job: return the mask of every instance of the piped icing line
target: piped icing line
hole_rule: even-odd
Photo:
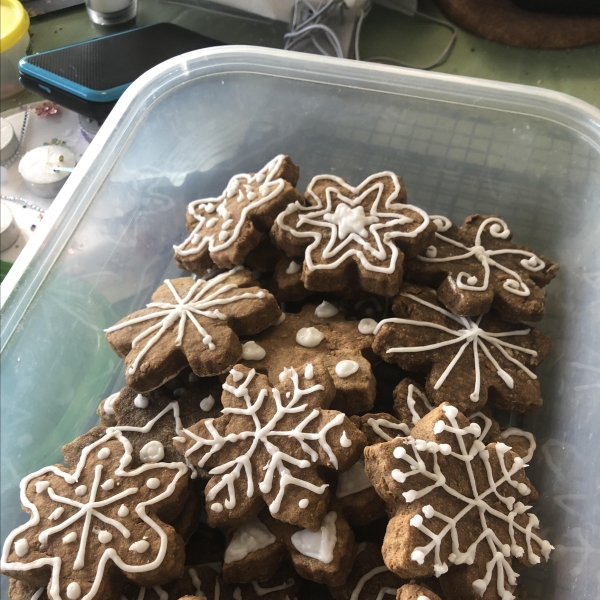
[[[505,482],[523,496],[532,492],[525,484],[512,479],[513,475],[525,467],[525,462],[518,456],[514,458],[513,464],[509,470],[505,462],[505,455],[510,448],[502,443],[496,443],[495,448],[503,476],[494,481],[488,451],[482,441],[482,430],[475,422],[464,428],[460,427],[457,420],[458,411],[454,406],[446,405],[443,410],[449,425],[443,420],[437,421],[433,430],[436,436],[446,431],[455,435],[460,453],[455,452],[451,446],[409,437],[404,440],[403,445],[394,449],[394,457],[408,466],[408,471],[394,469],[391,474],[393,479],[402,483],[414,475],[421,475],[432,481],[431,485],[420,490],[409,490],[403,493],[406,502],[410,503],[426,496],[432,491],[439,488],[466,505],[453,517],[448,517],[428,504],[421,509],[423,516],[417,514],[412,517],[410,524],[432,540],[426,546],[416,547],[411,554],[411,559],[422,565],[429,554],[434,551],[434,571],[437,578],[448,571],[448,564],[441,561],[441,547],[444,539],[450,532],[452,549],[447,561],[455,565],[472,564],[475,559],[479,544],[485,540],[489,546],[493,558],[486,565],[486,574],[484,579],[475,580],[472,585],[475,592],[481,596],[485,593],[495,569],[497,573],[497,590],[503,600],[514,600],[514,595],[505,588],[505,580],[511,586],[516,586],[518,574],[513,569],[507,559],[511,554],[518,558],[527,553],[527,559],[532,564],[539,564],[540,558],[533,550],[532,541],[538,545],[542,555],[547,560],[553,546],[532,532],[540,523],[535,515],[528,513],[529,521],[525,528],[515,520],[518,515],[526,513],[530,507],[524,505],[511,496],[503,496],[499,489]],[[453,456],[464,463],[470,485],[472,497],[465,496],[450,486],[438,465],[437,453]],[[478,511],[483,533],[462,553],[458,543],[458,522],[473,509]],[[486,519],[486,514],[506,524],[511,543],[503,544],[488,525]],[[483,461],[489,487],[481,493],[478,489],[472,463],[477,458]],[[439,533],[434,533],[424,524],[424,520],[435,517],[446,524]],[[489,495],[493,502],[501,502],[509,512],[508,516],[485,501]],[[432,471],[428,470],[421,453],[430,453],[433,458]],[[517,544],[515,531],[524,535],[526,543],[526,549]],[[476,437],[468,449],[464,439],[468,434]],[[414,457],[406,451],[405,445],[411,446]]]
[[[84,448],[74,472],[69,474],[55,466],[49,466],[30,474],[20,481],[20,499],[23,506],[31,512],[29,521],[13,530],[6,539],[3,547],[0,565],[1,570],[24,571],[50,566],[52,570],[49,588],[50,595],[60,600],[60,574],[62,559],[57,557],[38,558],[30,563],[16,562],[9,562],[8,557],[15,541],[22,533],[39,524],[41,519],[38,509],[27,497],[27,485],[35,478],[50,473],[61,478],[69,485],[75,485],[84,470],[88,456],[98,447],[110,440],[115,439],[121,442],[124,452],[113,475],[125,478],[132,477],[159,469],[168,469],[175,472],[173,479],[152,498],[135,506],[135,512],[158,536],[160,543],[156,558],[142,565],[129,565],[123,561],[114,548],[107,547],[101,556],[93,583],[89,591],[81,600],[92,600],[98,591],[106,564],[110,560],[124,572],[144,572],[156,569],[161,565],[166,555],[168,542],[167,534],[146,512],[146,507],[157,503],[172,495],[179,479],[187,473],[188,469],[184,463],[159,463],[145,464],[132,471],[124,470],[131,462],[133,449],[128,439],[119,431],[113,428],[98,440]],[[73,564],[73,570],[81,569],[85,564],[85,550],[91,529],[90,524],[92,515],[112,528],[126,539],[130,539],[131,533],[122,523],[101,513],[97,509],[116,503],[139,492],[137,487],[122,489],[114,495],[102,500],[95,500],[104,470],[102,464],[96,464],[94,471],[94,479],[90,487],[88,501],[69,498],[56,494],[50,486],[45,490],[52,501],[79,509],[62,523],[47,528],[38,536],[42,551],[50,536],[59,533],[83,517],[84,521],[79,542],[79,548]]]
[[[371,271],[389,274],[395,272],[399,251],[393,240],[400,237],[414,238],[429,226],[429,217],[426,212],[416,206],[395,202],[401,191],[400,181],[394,173],[385,171],[370,176],[357,187],[351,186],[341,178],[331,175],[320,175],[313,178],[307,189],[307,195],[315,201],[314,205],[305,207],[297,202],[289,205],[276,219],[278,227],[297,238],[314,238],[304,252],[305,267],[310,271],[336,268],[351,256],[356,256],[364,268]],[[423,222],[411,231],[394,231],[394,228],[414,222],[411,216],[386,211],[406,211],[407,209],[420,215]],[[314,263],[313,252],[320,245],[323,235],[318,228],[330,230],[330,238],[322,252],[322,257],[327,263]],[[335,182],[339,187],[330,186],[325,189],[325,206],[322,200],[314,191],[314,187],[323,179]],[[374,180],[389,177],[393,184],[394,190],[385,200],[384,207],[380,210],[384,189],[383,182]],[[372,192],[376,192],[376,198],[366,215],[363,203]],[[297,212],[299,216],[296,228],[286,224],[286,219]],[[386,266],[373,265],[368,258],[390,263]],[[305,224],[312,226],[313,231],[300,231],[296,229]],[[342,201],[333,209],[333,198]],[[354,242],[361,248],[346,248]],[[390,229],[381,236],[380,230]],[[357,195],[353,200],[348,195]]]
[[[526,271],[535,272],[543,270],[547,265],[534,253],[523,250],[510,248],[495,250],[487,250],[482,244],[482,234],[489,225],[489,234],[496,238],[507,239],[510,235],[510,231],[505,221],[496,217],[490,217],[484,220],[479,227],[476,236],[474,246],[468,246],[439,233],[449,230],[451,223],[445,217],[431,216],[432,221],[438,226],[437,220],[445,219],[441,230],[439,225],[436,238],[465,252],[461,254],[439,258],[437,256],[437,250],[436,246],[430,246],[423,255],[416,257],[423,262],[432,263],[440,263],[465,260],[474,257],[479,261],[484,270],[484,280],[479,286],[477,277],[464,271],[460,272],[456,278],[456,286],[463,290],[480,292],[489,289],[490,267],[496,268],[511,277],[503,282],[503,287],[506,291],[519,296],[526,297],[530,295],[530,290],[517,272],[501,264],[497,259],[503,255],[516,255],[524,257],[519,263]]]
[[[479,349],[483,353],[507,387],[512,390],[514,386],[514,380],[499,364],[490,351],[486,342],[501,353],[505,358],[515,365],[532,379],[537,379],[536,375],[521,362],[507,353],[506,349],[511,349],[535,357],[538,353],[534,350],[506,342],[501,338],[529,335],[531,328],[497,333],[484,331],[480,326],[482,315],[473,320],[469,317],[463,317],[457,316],[446,310],[409,293],[401,293],[400,295],[438,312],[456,322],[461,328],[457,330],[432,322],[398,318],[390,318],[380,321],[374,331],[375,335],[387,323],[401,324],[440,330],[454,337],[448,340],[422,346],[389,348],[386,353],[408,353],[429,351],[456,344],[462,344],[457,352],[434,385],[434,390],[440,388],[468,346],[472,345],[475,370],[475,383],[474,390],[470,396],[471,401],[475,402],[479,401],[480,385],[480,366]]]
[[[237,239],[250,213],[277,197],[283,191],[286,181],[281,178],[274,178],[275,173],[281,168],[285,155],[278,155],[255,174],[239,174],[232,177],[223,193],[219,197],[201,199],[191,202],[186,210],[197,222],[193,230],[181,244],[173,247],[176,254],[184,257],[200,253],[208,245],[208,252],[217,252],[230,247]],[[245,204],[234,227],[232,216],[227,207],[232,204],[236,205]],[[217,226],[221,221],[221,227]]]
[[[385,441],[390,441],[395,438],[384,432],[383,427],[401,432],[404,436],[409,436],[411,431],[409,427],[404,423],[395,423],[383,418],[369,418],[367,423],[378,436]]]
[[[310,467],[318,458],[318,453],[306,442],[317,442],[327,455],[331,466],[337,470],[339,461],[326,439],[327,433],[332,429],[343,424],[345,417],[341,412],[316,432],[304,432],[306,426],[320,416],[320,410],[310,409],[307,404],[300,404],[304,397],[324,389],[320,383],[301,390],[299,384],[299,376],[294,368],[284,370],[280,376],[289,377],[293,384],[293,392],[283,399],[279,390],[272,387],[271,392],[276,408],[275,413],[266,424],[262,425],[256,414],[268,397],[269,390],[263,388],[253,402],[248,389],[257,372],[252,368],[244,380],[238,379],[235,386],[225,383],[222,388],[238,398],[243,398],[247,408],[233,408],[227,407],[222,410],[223,415],[232,414],[245,415],[251,417],[255,430],[233,433],[222,436],[214,426],[214,419],[206,419],[204,423],[212,438],[203,438],[184,428],[184,433],[195,443],[184,452],[186,458],[203,447],[211,448],[198,462],[198,467],[203,468],[209,458],[220,451],[226,443],[234,444],[243,440],[251,440],[251,445],[245,453],[222,465],[215,467],[209,471],[209,475],[222,475],[220,481],[206,494],[207,506],[216,513],[224,510],[221,503],[211,503],[223,489],[227,489],[228,497],[224,504],[226,509],[233,509],[237,504],[234,483],[244,471],[247,479],[247,497],[253,497],[255,488],[251,459],[259,444],[263,445],[271,458],[263,468],[265,477],[257,484],[261,493],[269,493],[274,486],[275,472],[279,477],[279,489],[275,499],[268,505],[272,515],[279,512],[286,487],[292,485],[302,487],[316,494],[323,494],[329,485],[325,484],[318,486],[291,475],[286,463],[302,469]],[[300,459],[285,453],[269,440],[270,437],[285,437],[295,440],[308,458]],[[276,430],[277,425],[285,415],[306,413],[306,417],[291,430],[285,431]]]
[[[411,412],[413,425],[416,425],[421,418],[415,409],[416,403],[414,396],[416,394],[423,403],[428,413],[434,408],[429,401],[426,395],[413,384],[409,384],[407,391],[407,406]]]
[[[372,569],[361,577],[354,588],[350,597],[350,600],[359,600],[359,597],[365,584],[374,577],[379,574],[389,572],[389,569],[385,565],[381,565]],[[392,588],[381,588],[380,592],[378,593],[377,600],[385,594],[381,594],[385,590],[392,590]],[[383,593],[397,594],[397,588],[392,591]]]
[[[232,296],[224,297],[222,296],[233,289],[240,289],[236,283],[226,283],[232,275],[240,271],[244,267],[236,267],[231,270],[220,274],[210,280],[198,279],[190,288],[184,297],[180,297],[169,279],[164,281],[174,298],[174,302],[152,302],[146,305],[146,308],[156,309],[154,313],[132,318],[103,330],[107,333],[115,332],[135,324],[156,320],[149,327],[135,337],[131,344],[132,349],[136,348],[137,344],[150,336],[145,345],[129,366],[127,370],[128,374],[135,373],[140,363],[144,357],[163,335],[177,323],[177,335],[174,346],[181,346],[185,331],[186,324],[188,320],[192,323],[202,337],[202,341],[211,351],[216,348],[212,337],[197,320],[196,316],[201,316],[209,319],[225,321],[227,317],[217,307],[247,299],[261,299],[265,297],[265,292],[261,291],[257,293],[245,292]]]
[[[533,457],[535,450],[537,446],[535,438],[532,433],[518,428],[510,427],[500,433],[503,440],[511,436],[518,436],[523,437],[527,439],[529,443],[529,449],[527,455],[522,459],[527,463],[529,463]]]
[[[260,597],[264,595],[291,588],[295,583],[294,579],[290,578],[285,582],[279,585],[271,587],[262,587],[258,581],[251,581],[255,594]]]

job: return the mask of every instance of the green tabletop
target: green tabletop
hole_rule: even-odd
[[[533,50],[510,47],[485,40],[461,30],[448,60],[434,70],[442,72],[540,86],[570,94],[600,107],[600,44],[571,50]],[[448,30],[376,5],[365,21],[360,46],[361,56],[366,59],[370,56],[382,55],[391,56],[416,66],[431,62],[444,47],[449,36]],[[285,25],[281,23],[268,23],[260,19],[248,20],[218,14],[211,10],[162,0],[140,0],[136,26],[163,21],[171,21],[227,43],[259,45],[281,47]],[[92,25],[83,6],[31,19],[32,52],[38,52],[101,36],[116,31]],[[38,100],[35,95],[24,92],[16,98],[1,103],[2,112],[17,105]],[[421,0],[419,7],[426,13],[440,17],[439,12],[431,0]]]

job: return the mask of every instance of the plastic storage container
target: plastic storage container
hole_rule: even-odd
[[[315,173],[332,172],[356,184],[373,171],[392,169],[404,177],[410,202],[460,223],[469,213],[498,214],[507,220],[517,240],[561,263],[561,272],[548,289],[547,315],[539,327],[553,337],[554,347],[539,372],[545,403],[541,410],[521,423],[535,434],[539,446],[528,472],[541,495],[535,509],[544,528],[541,533],[557,547],[549,563],[527,571],[520,577],[534,600],[597,600],[600,596],[600,453],[598,446],[600,419],[600,111],[574,98],[540,89],[259,48],[226,47],[195,52],[164,63],[144,75],[125,92],[47,214],[38,233],[11,270],[3,285],[1,409],[1,537],[27,518],[19,504],[18,481],[30,471],[61,460],[60,447],[95,424],[97,403],[124,383],[122,363],[105,343],[102,329],[142,306],[162,280],[179,273],[172,259],[172,245],[185,237],[184,206],[193,199],[220,193],[232,173],[256,169],[277,153],[289,153],[301,167],[301,190]]]
[[[2,100],[12,97],[23,89],[19,82],[18,61],[26,55],[30,40],[28,30],[30,22],[29,17],[22,4],[17,0],[0,0],[0,96]]]

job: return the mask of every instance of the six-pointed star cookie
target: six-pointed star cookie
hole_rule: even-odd
[[[209,526],[238,525],[251,520],[266,503],[275,518],[315,530],[319,528],[329,503],[328,485],[323,482],[321,469],[345,471],[360,458],[365,442],[364,436],[343,413],[327,409],[335,392],[328,371],[318,365],[309,364],[298,370],[288,369],[271,379],[241,365],[235,365],[223,387],[223,415],[217,419],[206,419],[183,431],[184,442],[175,439],[175,447],[194,464],[209,471],[211,478],[205,490]]]
[[[437,228],[434,243],[418,256],[405,262],[406,278],[438,289],[438,297],[453,314],[465,316],[476,316],[486,313],[492,307],[498,310],[505,319],[512,321],[538,321],[543,318],[545,306],[545,294],[543,288],[556,276],[559,266],[547,258],[536,254],[528,247],[510,242],[512,234],[503,220],[495,216],[474,215],[466,218],[460,229],[443,216],[430,216]]]
[[[365,451],[366,469],[376,490],[384,500],[392,517],[387,528],[382,551],[386,566],[402,577],[448,576],[464,582],[455,589],[464,590],[466,594],[452,597],[463,600],[512,600],[518,574],[512,562],[517,559],[523,566],[532,566],[549,557],[552,546],[532,531],[539,526],[538,519],[528,511],[533,489],[524,472],[525,462],[504,443],[482,444],[480,427],[463,416],[455,407],[445,403],[432,411],[417,423],[410,436],[367,447]],[[467,567],[453,572],[453,565]]]
[[[487,402],[489,396],[498,407],[519,412],[532,412],[543,404],[537,377],[532,370],[540,364],[547,354],[551,344],[550,339],[537,329],[522,324],[506,323],[492,312],[474,319],[455,316],[439,304],[434,290],[412,284],[404,284],[399,295],[394,299],[392,309],[397,317],[383,320],[377,325],[373,350],[386,361],[396,363],[406,370],[427,373],[426,384],[427,395],[436,405],[448,400],[469,415]]]
[[[5,541],[1,562],[2,572],[32,585],[47,585],[49,597],[70,599],[113,597],[121,580],[118,571],[139,585],[150,586],[165,583],[183,571],[183,541],[166,522],[173,520],[181,509],[182,494],[187,493],[188,469],[182,462],[146,464],[131,470],[127,468],[131,461],[132,444],[117,430],[104,435],[83,449],[76,467],[71,471],[60,465],[46,467],[24,478],[21,483],[21,503],[30,515],[29,521],[12,531]]]
[[[240,357],[243,351],[237,335],[252,335],[272,324],[281,314],[276,301],[270,293],[258,287],[247,270],[238,267],[207,280],[201,279],[195,281],[187,277],[169,280],[157,289],[147,307],[128,316],[106,330],[106,338],[117,354],[125,359],[127,384],[141,394],[156,388],[174,377],[189,364],[195,374],[202,377],[225,373]]]
[[[197,200],[189,204],[187,210],[187,228],[191,234],[179,245],[174,247],[176,261],[179,267],[201,275],[215,266],[227,268],[243,264],[245,256],[261,242],[261,233],[269,230],[276,216],[290,203],[303,201],[302,196],[294,189],[300,171],[288,156],[280,155],[273,159],[256,174],[238,174],[231,178],[221,196]]]
[[[395,295],[402,280],[402,266],[404,255],[416,255],[432,242],[435,229],[424,210],[406,203],[406,192],[401,179],[391,172],[380,172],[369,177],[355,188],[334,175],[320,175],[313,178],[306,191],[306,207],[298,202],[290,205],[277,218],[270,233],[277,244],[291,257],[304,257],[302,279],[307,289],[318,291],[336,291],[353,289],[357,282],[363,290],[385,296]]]

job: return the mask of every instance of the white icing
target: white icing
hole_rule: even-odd
[[[412,384],[409,384],[407,391],[407,405],[411,413],[412,417],[412,421],[413,425],[417,424],[421,417],[416,410],[416,401],[414,398],[415,393],[424,404],[427,412],[433,410],[433,407],[429,401],[426,395],[417,388]]]
[[[112,539],[112,537],[113,537],[111,533],[105,530],[102,530],[98,532],[98,539],[100,543],[105,544],[109,543]]]
[[[232,595],[233,599],[234,600],[243,600],[241,590],[238,586],[234,590]]]
[[[365,584],[371,579],[377,575],[383,573],[389,572],[389,569],[384,565],[373,568],[362,576],[353,590],[349,600],[358,600],[361,592]],[[385,595],[380,592],[375,600],[381,600],[381,596]],[[393,590],[393,594],[397,594],[397,590]],[[382,588],[382,591],[386,589],[392,589],[390,588]]]
[[[393,323],[420,326],[442,331],[455,337],[448,340],[422,346],[389,348],[386,353],[408,353],[433,350],[455,344],[461,344],[460,348],[434,385],[434,390],[440,388],[468,346],[472,344],[475,369],[475,386],[469,398],[474,402],[479,401],[480,385],[480,349],[501,379],[511,390],[514,386],[514,380],[499,364],[490,351],[487,344],[491,346],[532,379],[537,379],[536,375],[522,363],[513,356],[514,352],[508,353],[507,349],[523,353],[533,357],[537,356],[537,352],[533,350],[504,341],[505,337],[525,336],[530,333],[530,329],[515,330],[498,333],[484,331],[479,325],[483,317],[479,316],[474,322],[470,317],[459,317],[442,308],[411,294],[402,293],[402,295],[447,317],[459,325],[460,329],[451,329],[433,322],[396,318],[384,319],[377,325],[376,334],[385,323]]]
[[[265,596],[263,595],[274,593],[278,591],[282,591],[289,588],[293,586],[295,582],[293,579],[289,579],[288,581],[279,585],[268,588],[263,587],[256,581],[251,581],[255,594],[260,597]]]
[[[41,587],[31,596],[30,600],[39,600],[42,595],[46,590],[46,588],[45,587]]]
[[[283,311],[280,316],[278,318],[273,324],[273,326],[277,326],[281,324],[285,321],[286,315]]]
[[[146,481],[146,485],[148,488],[153,490],[158,488],[160,485],[160,480],[157,478],[150,478]]]
[[[77,538],[77,536],[76,532],[71,532],[69,533],[63,537],[62,542],[63,540],[63,544],[67,544],[75,542]]]
[[[286,273],[290,275],[298,273],[301,269],[301,265],[295,262],[296,261],[291,261],[288,266],[286,270]]]
[[[211,470],[209,474],[222,476],[206,495],[206,501],[214,512],[223,510],[221,503],[210,504],[222,490],[227,490],[228,497],[224,502],[226,508],[231,509],[236,506],[236,491],[233,483],[244,470],[247,480],[246,496],[253,497],[255,486],[251,459],[258,445],[262,444],[270,457],[267,464],[255,472],[264,472],[264,477],[258,484],[259,491],[266,495],[272,490],[276,472],[279,479],[278,493],[268,506],[272,514],[278,513],[287,485],[299,486],[316,494],[323,494],[328,484],[317,486],[292,475],[286,465],[291,464],[303,469],[308,468],[319,460],[319,454],[307,441],[317,443],[327,456],[331,468],[338,469],[337,456],[327,442],[327,432],[344,423],[345,415],[341,413],[336,414],[317,431],[305,432],[305,428],[322,414],[318,409],[310,408],[303,398],[324,389],[320,384],[304,389],[299,388],[299,376],[293,368],[288,371],[293,384],[293,392],[284,402],[278,389],[271,389],[272,401],[268,389],[262,389],[253,403],[248,389],[257,374],[252,368],[236,388],[228,383],[223,384],[223,389],[244,401],[248,408],[223,408],[223,415],[233,414],[250,416],[254,423],[255,431],[245,431],[222,436],[214,426],[213,419],[206,419],[204,423],[210,434],[210,438],[203,438],[188,430],[184,431],[195,443],[185,451],[186,457],[203,448],[209,449],[198,462],[198,467],[203,468],[207,461],[222,449],[226,442],[230,444],[251,440],[251,444],[245,453]],[[296,442],[308,458],[299,459],[297,451],[294,456],[286,454],[275,445],[277,438],[287,438]],[[273,402],[276,408],[268,423],[262,424],[256,415],[265,401]],[[300,420],[292,430],[277,431],[277,424],[288,415],[296,415]]]
[[[352,445],[352,441],[348,438],[345,431],[343,431],[342,435],[340,438],[340,444],[341,446],[346,448],[351,446]]]
[[[338,515],[334,512],[330,512],[324,517],[322,525],[319,531],[315,532],[305,529],[298,531],[291,536],[291,541],[296,550],[303,555],[313,558],[327,564],[331,563],[333,559],[334,551],[337,540],[337,536],[335,523]]]
[[[36,493],[41,493],[47,490],[49,486],[50,485],[48,481],[38,481],[40,482],[36,482],[35,487]]]
[[[315,312],[315,316],[319,318],[331,318],[339,313],[339,309],[332,304],[324,300],[321,304],[316,307]]]
[[[125,505],[121,505],[117,513],[119,517],[123,518],[129,515],[129,510]]]
[[[456,278],[456,285],[459,289],[478,292],[487,290],[489,286],[490,268],[493,267],[508,275],[503,284],[503,288],[507,291],[518,296],[526,297],[530,295],[529,288],[518,273],[497,261],[503,255],[515,255],[524,257],[519,263],[524,269],[530,272],[537,272],[542,270],[547,266],[538,256],[531,252],[514,248],[509,248],[489,250],[482,245],[482,234],[489,225],[489,232],[494,238],[507,239],[510,235],[510,231],[504,221],[496,217],[491,217],[484,220],[479,226],[473,246],[468,246],[460,242],[442,235],[439,231],[446,231],[451,225],[442,230],[438,227],[436,238],[442,242],[466,252],[439,258],[436,246],[430,246],[424,256],[417,256],[422,262],[439,263],[468,260],[473,257],[481,264],[484,270],[483,281],[478,285],[478,278],[465,272],[461,271]],[[439,218],[431,216],[432,220]]]
[[[140,459],[143,463],[157,463],[161,461],[165,456],[164,447],[160,441],[156,440],[152,440],[145,444],[140,451],[139,455]]]
[[[351,360],[342,360],[336,364],[335,371],[336,375],[341,378],[346,378],[352,375],[358,371],[359,367],[358,362]]]
[[[99,459],[105,459],[109,457],[110,455],[110,449],[107,447],[105,447],[100,450],[97,455]]]
[[[527,455],[523,459],[525,463],[529,463],[533,457],[536,448],[536,444],[535,437],[531,433],[518,428],[509,428],[500,433],[503,440],[511,436],[516,436],[523,437],[527,439],[529,443],[529,449]]]
[[[377,322],[373,319],[369,318],[362,318],[358,324],[358,328],[359,332],[366,335],[373,334],[377,326]]]
[[[422,565],[426,557],[434,550],[434,570],[437,577],[448,571],[448,564],[440,559],[440,548],[448,534],[453,548],[447,560],[453,564],[472,564],[476,557],[479,543],[485,540],[492,550],[493,558],[486,565],[486,574],[484,579],[475,580],[472,585],[476,594],[483,596],[496,569],[498,596],[507,600],[515,597],[505,587],[505,581],[512,587],[516,585],[518,576],[507,559],[510,555],[520,557],[527,553],[527,559],[532,564],[540,563],[540,558],[533,549],[532,540],[541,550],[542,555],[547,560],[553,547],[532,532],[540,523],[534,515],[528,513],[529,521],[524,528],[515,518],[529,509],[513,496],[503,496],[498,489],[508,483],[519,495],[528,495],[531,491],[526,485],[513,479],[513,475],[522,470],[526,463],[520,458],[515,459],[509,470],[505,461],[505,455],[510,447],[496,442],[495,449],[502,473],[502,478],[493,480],[489,452],[481,441],[482,430],[475,422],[464,428],[459,427],[457,420],[458,411],[454,406],[444,405],[443,410],[449,425],[443,420],[438,421],[433,428],[436,435],[447,432],[455,435],[460,453],[455,452],[451,447],[410,437],[405,439],[402,445],[394,449],[394,457],[403,462],[406,470],[394,469],[391,474],[392,478],[401,483],[415,475],[426,477],[432,484],[419,490],[410,489],[402,494],[408,504],[439,488],[466,506],[452,518],[439,512],[432,506],[426,505],[410,521],[410,525],[418,529],[431,540],[426,546],[414,548],[411,559]],[[464,463],[470,486],[470,495],[462,495],[451,486],[438,466],[437,453],[453,456]],[[463,552],[460,548],[455,534],[459,521],[474,509],[478,511],[482,530],[478,538]],[[504,522],[511,544],[503,544],[487,523],[487,514],[496,522]],[[423,521],[435,517],[445,524],[439,533],[434,533]],[[479,491],[474,471],[487,473],[487,489]],[[431,461],[422,457],[421,453],[433,454],[433,467],[430,471],[426,466]],[[524,537],[526,549],[517,543],[516,531]],[[505,504],[508,513],[495,509],[493,503]],[[468,448],[466,435],[476,436]],[[405,447],[411,447],[414,457],[407,452]]]
[[[173,247],[177,255],[184,256],[196,255],[206,247],[210,253],[217,252],[228,248],[236,242],[249,215],[261,206],[276,199],[285,188],[285,180],[274,177],[283,164],[284,156],[279,154],[257,173],[253,175],[247,174],[239,174],[232,177],[223,193],[219,197],[196,200],[188,205],[187,211],[197,222],[192,232],[180,245]],[[217,234],[218,228],[214,227],[219,220],[215,217],[207,218],[207,214],[214,213],[216,204],[216,211],[223,223],[227,223],[227,231],[222,231]],[[226,207],[243,206],[235,222],[232,214]]]
[[[296,337],[296,341],[299,345],[310,348],[318,346],[324,338],[324,334],[314,327],[309,327],[307,328],[302,328],[297,332]]]
[[[393,240],[405,237],[414,238],[429,226],[429,217],[423,210],[417,207],[396,202],[401,190],[400,179],[390,171],[373,174],[356,187],[351,186],[341,178],[331,175],[320,175],[313,178],[307,189],[307,196],[313,203],[309,206],[304,206],[297,202],[289,205],[276,219],[278,227],[296,237],[313,237],[312,241],[305,250],[305,267],[309,270],[336,268],[350,257],[356,257],[364,268],[370,271],[390,274],[395,272],[399,251]],[[324,180],[332,183],[325,191],[325,199],[320,198],[313,190]],[[407,211],[418,214],[423,222],[411,230],[403,226],[415,223]],[[316,252],[323,238],[322,230],[328,230],[329,240],[318,256]],[[381,206],[384,190],[384,178],[393,188]],[[298,214],[295,226],[287,225],[288,218]]]
[[[48,519],[53,520],[57,520],[61,517],[64,512],[64,508],[62,507],[58,507],[49,515]]]
[[[419,600],[430,600],[428,596],[421,595],[416,599]]]
[[[100,487],[104,490],[107,491],[111,490],[115,487],[115,483],[114,479],[110,478],[103,482]]]
[[[108,397],[104,402],[103,406],[103,410],[105,414],[111,415],[115,415],[114,408],[114,403],[119,396],[120,392],[117,392]]]
[[[138,541],[133,543],[129,548],[130,551],[132,551],[142,554],[140,553],[145,553],[148,549],[150,545],[148,541],[146,540],[140,540]]]
[[[364,461],[361,459],[348,470],[338,475],[338,483],[336,491],[336,498],[342,498],[351,495],[372,487],[372,484],[366,473]]]
[[[233,368],[230,372],[230,373],[232,376],[234,382],[239,382],[243,377],[243,373],[234,369]]]
[[[252,552],[263,549],[274,543],[276,538],[258,518],[238,528],[235,532],[230,542],[225,551],[224,559],[225,565],[242,560]]]
[[[138,394],[134,400],[134,405],[138,408],[143,409],[147,408],[149,404],[149,400],[144,396],[140,394]]]
[[[204,412],[208,412],[209,411],[213,408],[215,404],[215,400],[211,394],[200,401],[200,407]]]
[[[142,360],[163,335],[177,324],[177,335],[175,339],[175,346],[182,346],[186,323],[191,322],[202,338],[202,343],[212,352],[216,347],[211,336],[196,317],[201,316],[208,319],[225,321],[228,317],[220,311],[219,307],[246,299],[261,299],[265,297],[265,292],[252,293],[247,291],[232,295],[225,295],[232,290],[241,288],[236,284],[227,281],[230,277],[240,271],[243,267],[236,267],[209,280],[199,279],[191,286],[183,298],[179,296],[170,280],[165,280],[165,284],[173,296],[174,302],[154,302],[147,304],[145,308],[154,309],[154,312],[126,320],[106,329],[106,333],[117,331],[143,322],[156,321],[132,340],[132,350],[136,348],[139,342],[149,337],[144,346],[136,355],[127,368],[128,375],[135,373]]]
[[[212,511],[218,513],[222,512],[223,508],[223,505],[220,503],[212,503],[210,507]]]
[[[305,368],[304,375],[305,379],[310,380],[312,380],[314,376],[314,369],[313,365],[309,363],[310,364],[307,364]]]
[[[379,437],[386,441],[391,441],[393,438],[383,430],[383,427],[401,432],[401,434],[408,436],[410,433],[410,429],[405,423],[395,423],[383,418],[369,418],[367,423]],[[395,438],[401,435],[399,433]]]
[[[24,557],[29,551],[29,544],[25,538],[21,538],[14,543],[14,547],[16,555],[20,558]]]
[[[309,500],[305,498],[306,499],[301,499],[298,504],[300,508],[304,509],[308,507],[309,503]]]
[[[87,491],[87,487],[84,485],[79,485],[75,490],[75,494],[80,497],[85,495]]]
[[[77,600],[81,595],[81,590],[80,585],[76,582],[71,582],[67,587],[66,593],[68,600]]]
[[[263,359],[266,355],[266,351],[259,345],[253,341],[248,341],[242,345],[242,360],[254,360],[258,361]]]

